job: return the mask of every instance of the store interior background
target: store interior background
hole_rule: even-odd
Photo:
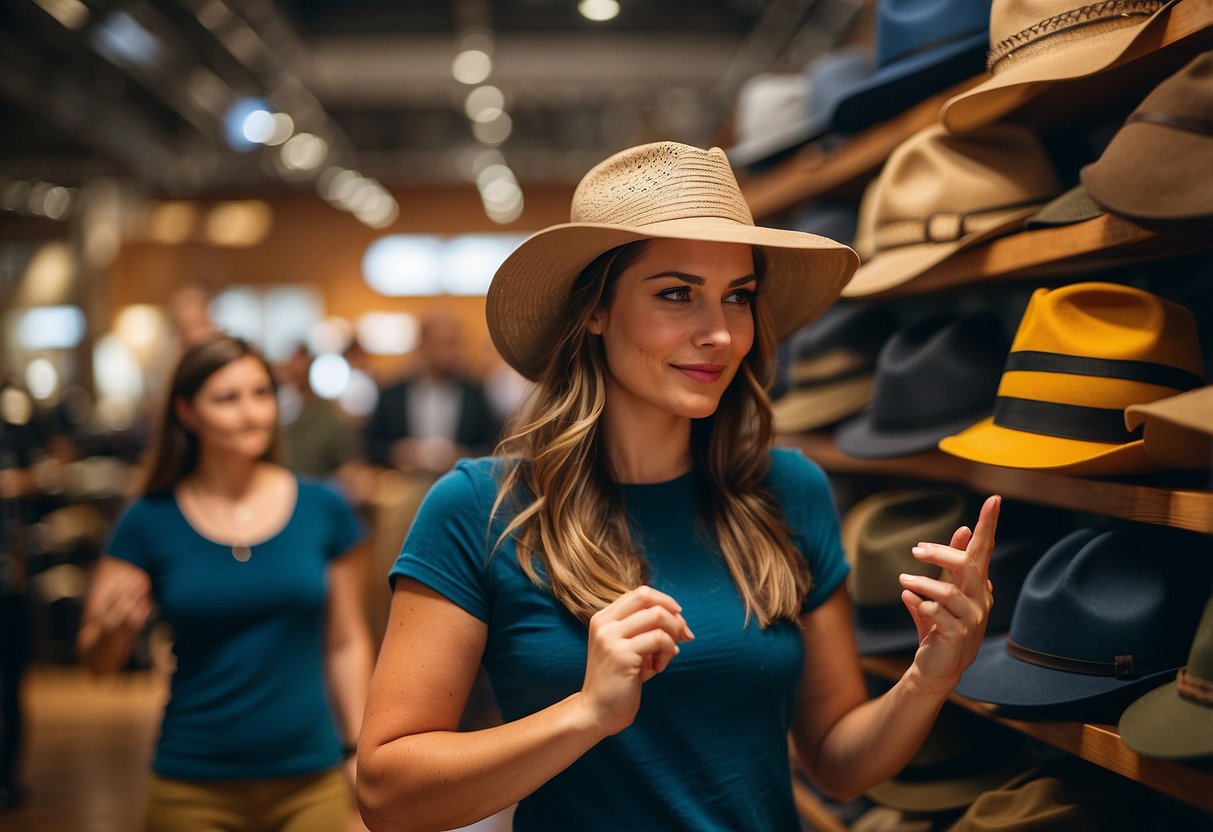
[[[482,379],[503,371],[484,324],[484,291],[498,262],[529,232],[566,220],[573,189],[584,171],[617,150],[659,138],[727,148],[734,142],[738,92],[762,72],[795,73],[841,44],[873,42],[874,0],[457,0],[446,2],[367,0],[0,0],[0,406],[6,419],[38,423],[45,440],[34,469],[40,490],[28,548],[33,620],[32,665],[26,681],[28,802],[15,812],[0,811],[0,828],[110,832],[136,828],[170,654],[154,629],[128,671],[111,680],[90,679],[75,663],[73,639],[90,570],[133,486],[166,375],[180,346],[173,314],[201,291],[218,326],[258,343],[272,362],[284,361],[300,343],[311,353],[311,384],[355,429],[372,409],[377,389],[410,370],[420,321],[435,315],[459,320],[466,370]],[[390,470],[355,464],[340,479],[370,528],[373,562],[364,599],[373,634],[382,632],[388,599],[384,578],[421,492]]]

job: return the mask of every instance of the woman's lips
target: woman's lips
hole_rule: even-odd
[[[673,365],[679,370],[694,380],[704,383],[713,383],[719,380],[727,365],[711,364],[688,364],[686,365]]]

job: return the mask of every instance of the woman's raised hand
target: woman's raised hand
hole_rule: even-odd
[[[985,633],[986,624],[993,601],[993,589],[988,576],[1001,500],[1000,496],[990,496],[983,505],[974,531],[962,526],[955,532],[949,545],[921,541],[911,552],[919,561],[939,566],[942,570],[939,580],[916,575],[901,575],[902,599],[915,621],[920,641],[914,660],[919,682],[935,693],[946,694],[954,688],[964,670],[972,663]]]
[[[643,586],[625,593],[590,619],[587,666],[581,694],[593,719],[608,734],[618,733],[632,723],[640,705],[641,685],[665,669],[680,650],[677,643],[695,638],[681,614],[681,608],[672,597],[648,586]]]
[[[117,559],[111,559],[110,568],[107,579],[97,587],[95,622],[102,634],[107,636],[116,634],[129,636],[138,633],[147,621],[151,610],[150,581],[148,574],[141,569]]]

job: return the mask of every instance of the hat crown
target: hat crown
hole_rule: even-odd
[[[877,4],[876,47],[878,66],[883,67],[955,37],[985,31],[989,23],[990,7],[988,3],[965,0],[883,0]]]
[[[572,223],[597,223],[640,227],[673,220],[715,218],[746,225],[755,225],[752,216],[724,152],[714,147],[707,150],[674,142],[657,142],[631,148],[613,155],[590,170],[582,179],[573,195],[570,217]]]
[[[801,73],[761,73],[748,79],[738,94],[736,110],[736,137],[739,144],[760,139],[769,131],[778,131],[799,123],[808,116],[808,101],[812,87],[808,77]]]
[[[882,347],[877,359],[876,382],[870,416],[875,427],[893,430],[940,424],[970,416],[975,421],[988,413],[993,406],[999,379],[1009,345],[1001,323],[992,312],[982,311],[961,316],[937,315],[928,317],[898,331]]]
[[[1139,113],[1163,113],[1175,116],[1180,116],[1213,124],[1213,50],[1202,54],[1156,86],[1135,110]],[[1136,123],[1130,121],[1123,129],[1128,129]]]
[[[1126,527],[1102,532],[1090,528],[1077,530],[1054,544],[1027,574],[1012,616],[1010,639],[1024,648],[1062,658],[1108,664],[1129,655],[1137,667],[1180,667],[1196,626],[1202,603],[1208,598],[1210,574],[1208,558],[1194,557],[1198,536],[1172,529]]]
[[[881,226],[905,220],[921,221],[936,215],[973,215],[1021,208],[1034,203],[1047,201],[1062,190],[1053,165],[1036,135],[1025,128],[1011,124],[992,125],[962,136],[949,133],[942,125],[935,124],[917,133],[892,152],[880,177],[880,185],[873,195],[872,221],[877,233],[877,248],[881,247],[879,234]]]
[[[892,496],[865,515],[856,536],[851,588],[855,604],[871,606],[900,604],[901,587],[897,576],[904,572],[923,573],[925,567],[914,558],[909,550],[923,540],[949,539],[963,520],[964,502],[960,493],[944,489],[935,489]]]
[[[1001,59],[1014,53],[1016,61],[1032,59],[1032,45],[1044,43],[1064,32],[1083,38],[1097,37],[1101,32],[1100,22],[1115,27],[1139,25],[1166,4],[1166,0],[1104,0],[1076,6],[1073,0],[994,0],[990,8],[989,26],[991,50],[990,61],[996,72]],[[1061,40],[1053,40],[1058,50],[1065,45]]]

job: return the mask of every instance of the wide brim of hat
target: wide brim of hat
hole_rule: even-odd
[[[945,437],[937,443],[940,450],[955,456],[990,465],[1089,476],[1105,476],[1153,473],[1163,469],[1145,451],[1143,439],[1119,445],[1051,436],[1010,429],[994,424],[993,418],[987,418],[955,435]]]
[[[1178,667],[1129,679],[1061,671],[1036,665],[1012,657],[1005,649],[1006,635],[989,636],[983,641],[973,662],[963,673],[955,689],[956,693],[967,698],[1009,708],[1059,708],[1071,706],[1091,706],[1099,704],[1105,699],[1123,696],[1133,691],[1145,691],[1171,680]]]
[[[773,403],[774,420],[777,433],[793,433],[815,429],[831,424],[857,412],[869,403],[874,383],[874,373],[809,390],[793,390]]]
[[[1140,754],[1163,759],[1187,759],[1213,755],[1213,707],[1201,705],[1180,697],[1176,682],[1170,682],[1149,692],[1130,705],[1122,714],[1118,727],[1122,739],[1127,746]]]
[[[963,39],[915,54],[880,68],[875,73],[856,85],[838,101],[831,120],[835,128],[843,132],[854,133],[896,115],[939,89],[951,86],[980,73],[988,46],[988,32],[983,30]]]
[[[838,426],[833,438],[837,447],[849,456],[864,459],[884,459],[900,457],[935,449],[941,439],[961,431],[980,421],[990,412],[986,410],[914,429],[898,431],[881,430],[875,426],[873,415],[869,410]]]
[[[919,645],[917,629],[908,610],[905,611],[905,628],[884,627],[880,628],[866,627],[858,618],[857,614],[853,614],[853,628],[859,655],[864,656],[876,656],[901,654],[915,651]]]
[[[599,255],[619,245],[646,239],[671,239],[734,243],[760,247],[767,263],[761,293],[773,319],[778,339],[787,337],[831,305],[858,265],[858,257],[849,247],[825,237],[801,232],[745,224],[726,219],[708,217],[678,219],[638,226],[591,223],[569,223],[549,227],[531,236],[506,258],[495,274],[486,296],[486,317],[493,344],[504,359],[529,380],[538,380],[553,347],[553,324],[562,316],[571,286],[579,274]]]
[[[948,100],[941,109],[940,120],[949,131],[959,133],[970,131],[995,122],[1038,94],[1049,84],[1086,77],[1106,70],[1116,65],[1136,41],[1154,30],[1161,20],[1166,20],[1165,12],[1178,0],[1172,0],[1140,24],[1106,31],[1072,40],[1049,51],[1042,51],[1031,58],[1010,66],[978,85]]]
[[[1078,184],[1047,204],[1036,213],[1028,217],[1024,223],[1026,229],[1031,230],[1041,228],[1064,226],[1084,222],[1107,213],[1105,209],[1095,202],[1083,185]]]
[[[1161,231],[1207,230],[1213,219],[1213,195],[1208,185],[1213,169],[1213,136],[1156,124],[1136,122],[1124,125],[1098,160],[1084,167],[1079,175],[1093,200],[1108,211],[1144,227]]]
[[[882,805],[903,811],[928,813],[941,812],[966,807],[982,794],[994,789],[1031,768],[1036,763],[1034,758],[1021,744],[1013,754],[986,769],[971,770],[962,775],[926,781],[907,781],[895,777],[867,791],[865,796]]]
[[[831,124],[828,115],[819,115],[801,120],[796,123],[768,131],[761,136],[737,144],[725,150],[729,163],[736,168],[743,168],[753,166],[795,149],[820,137],[830,130]]]
[[[928,242],[898,247],[877,253],[860,267],[842,291],[843,297],[860,297],[879,293],[906,284],[956,253],[974,247],[1022,227],[1023,221],[1040,209],[1041,205],[1033,205],[1010,212],[1003,221],[984,231],[967,235],[959,240],[944,243]]]

